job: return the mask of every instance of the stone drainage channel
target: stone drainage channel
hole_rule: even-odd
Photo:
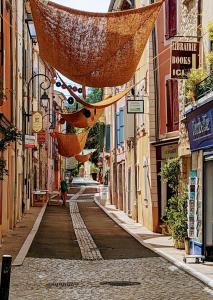
[[[102,260],[103,258],[92,237],[87,229],[85,224],[80,214],[77,201],[78,199],[82,194],[85,190],[85,187],[81,187],[80,191],[71,198],[69,202],[70,212],[71,217],[75,234],[79,245],[83,260]]]

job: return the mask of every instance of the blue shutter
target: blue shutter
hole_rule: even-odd
[[[120,126],[120,143],[123,147],[124,143],[124,109],[122,108],[120,108],[120,114],[119,118]]]
[[[120,120],[119,116],[119,112],[117,112],[116,115],[116,134],[117,148],[120,144],[120,127],[119,120],[120,122],[119,118]]]
[[[106,152],[110,152],[110,125],[106,125],[106,137],[105,150]]]

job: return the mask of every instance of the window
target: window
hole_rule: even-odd
[[[170,79],[171,80],[167,80],[166,85],[167,106],[167,131],[170,132],[175,131],[179,129],[179,111],[178,92],[178,82],[179,81]]]
[[[165,35],[166,39],[168,39],[176,35],[177,33],[177,0],[166,0],[165,3],[165,13],[166,31]]]

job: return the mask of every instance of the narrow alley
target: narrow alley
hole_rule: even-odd
[[[197,280],[171,264],[151,250],[142,245],[107,216],[94,200],[95,188],[87,187],[80,187],[70,198],[65,208],[51,203],[47,207],[35,237],[25,259],[22,266],[13,266],[12,271],[10,300],[21,300],[29,299],[36,300],[49,299],[53,300],[64,299],[103,300],[118,299],[156,299],[156,294],[159,299],[165,300],[176,299],[196,299],[203,300],[212,299],[211,295],[207,292],[205,286]]]

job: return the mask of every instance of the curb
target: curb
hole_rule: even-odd
[[[18,254],[12,264],[12,266],[20,266],[22,265],[27,254],[35,236],[38,230],[42,219],[46,209],[47,205],[47,202],[42,208],[36,220],[32,229],[28,235]]]
[[[146,243],[140,238],[130,230],[123,225],[119,220],[109,213],[107,209],[103,206],[96,200],[95,201],[95,202],[108,216],[109,217],[118,225],[133,237],[140,243],[147,248],[151,250],[171,263],[180,269],[184,271],[194,277],[207,286],[211,289],[213,289],[213,280],[209,279],[208,277],[186,265],[186,264],[179,261],[175,259],[171,256],[157,249]]]

